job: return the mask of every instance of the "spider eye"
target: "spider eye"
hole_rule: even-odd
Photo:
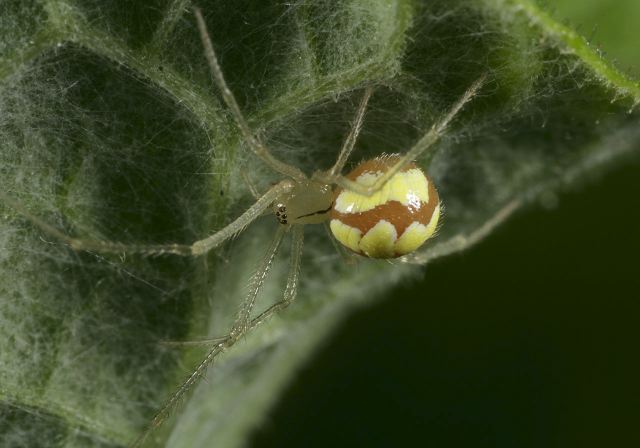
[[[433,183],[416,164],[411,164],[390,178],[382,189],[370,196],[364,196],[348,190],[340,190],[337,194],[335,204],[331,212],[330,228],[338,241],[351,250],[362,255],[374,258],[394,258],[413,252],[435,233],[440,214],[440,204],[437,192]],[[391,166],[397,162],[399,156],[387,156],[366,161],[357,166],[347,177],[360,184],[367,186],[371,185]]]

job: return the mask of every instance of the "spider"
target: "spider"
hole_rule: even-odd
[[[303,227],[309,224],[328,224],[336,240],[354,253],[371,258],[394,258],[413,252],[434,235],[441,213],[441,203],[433,183],[413,161],[430,148],[445,132],[450,122],[483,85],[485,76],[474,82],[466,91],[412,148],[404,154],[383,155],[363,162],[344,177],[341,173],[351,154],[363,124],[368,102],[373,93],[371,85],[365,88],[349,132],[333,166],[325,171],[317,171],[309,177],[298,168],[277,159],[251,130],[224,78],[201,11],[196,8],[194,12],[205,55],[214,81],[249,149],[268,166],[285,177],[261,195],[255,193],[256,202],[228,225],[210,236],[190,244],[134,245],[74,238],[49,225],[0,192],[0,198],[18,211],[43,231],[67,244],[76,251],[93,251],[105,253],[137,253],[145,255],[159,255],[202,256],[242,232],[251,222],[271,209],[280,225],[249,283],[248,291],[229,333],[222,337],[201,341],[211,345],[209,351],[192,373],[174,392],[157,412],[146,429],[130,446],[137,447],[143,444],[150,432],[164,422],[173,408],[205,372],[216,356],[233,345],[249,331],[275,313],[289,306],[296,298],[303,245]],[[257,298],[284,237],[288,233],[292,234],[291,258],[283,298],[252,318]]]

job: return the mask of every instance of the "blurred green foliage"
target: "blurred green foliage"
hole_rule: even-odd
[[[566,0],[557,0],[549,3],[550,8],[554,11],[554,16],[562,21],[566,19],[571,26],[577,29],[590,40],[593,46],[602,50],[606,58],[616,62],[622,69],[627,70],[637,77],[640,70],[640,47],[638,43],[640,39],[640,2],[633,0],[598,0],[588,1]]]

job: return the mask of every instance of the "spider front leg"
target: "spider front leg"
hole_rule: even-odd
[[[254,220],[261,215],[278,197],[290,191],[294,185],[291,180],[283,180],[272,187],[241,215],[235,220],[211,236],[195,242],[190,245],[180,244],[167,244],[149,245],[129,244],[107,241],[82,239],[74,238],[53,227],[31,213],[4,193],[0,191],[0,200],[16,210],[33,224],[45,233],[67,244],[76,251],[93,251],[101,253],[137,253],[145,255],[157,255],[172,254],[184,256],[197,256],[205,254],[239,233]]]
[[[262,142],[251,130],[239,107],[234,95],[228,86],[225,80],[209,35],[203,15],[199,8],[194,8],[194,12],[205,53],[206,58],[214,81],[218,87],[223,98],[230,110],[237,125],[250,149],[268,165],[276,171],[282,174],[298,181],[303,181],[307,178],[302,171],[298,168],[283,162],[274,157]]]
[[[437,122],[430,129],[412,148],[399,158],[397,162],[376,179],[374,183],[368,186],[354,181],[347,178],[334,169],[330,170],[327,174],[325,181],[328,183],[334,183],[343,188],[361,195],[370,196],[382,189],[387,182],[396,174],[406,166],[432,147],[442,136],[451,122],[457,115],[467,102],[469,102],[477,93],[484,83],[487,75],[485,73],[471,85],[461,97],[457,100],[446,114]],[[342,157],[342,152],[338,159],[340,161]],[[367,98],[366,92],[364,97]],[[359,111],[359,114],[364,113]]]

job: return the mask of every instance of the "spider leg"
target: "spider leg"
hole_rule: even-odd
[[[293,227],[293,238],[291,250],[291,255],[289,271],[283,300],[272,305],[250,321],[249,325],[245,325],[246,332],[258,326],[266,320],[272,315],[290,305],[295,299],[297,295],[297,289],[299,278],[303,245],[303,225],[298,225]],[[200,339],[187,341],[162,341],[161,344],[170,347],[181,347],[210,346],[229,341],[230,335],[220,337]]]
[[[301,263],[301,258],[303,246],[303,225],[298,225],[293,227],[293,232],[290,263],[286,286],[283,299],[272,305],[256,317],[252,319],[249,325],[249,329],[255,328],[274,314],[287,307],[296,299]]]
[[[226,341],[227,337],[225,336],[223,337],[210,338],[191,340],[182,341],[174,340],[164,340],[159,342],[159,345],[167,347],[187,347],[206,346],[210,346],[219,344]]]
[[[146,428],[131,444],[129,448],[140,448],[152,431],[159,427],[167,419],[174,408],[184,396],[198,381],[204,374],[207,368],[213,361],[217,355],[224,351],[227,346],[226,340],[216,344],[208,353],[192,373],[168,399],[156,413]]]
[[[392,177],[404,167],[433,146],[445,132],[450,123],[457,115],[467,102],[469,102],[477,93],[484,83],[486,78],[486,74],[475,81],[440,120],[434,124],[428,132],[408,151],[401,157],[396,164],[391,167],[383,174],[370,186],[365,186],[349,179],[341,175],[336,174],[333,178],[327,179],[327,181],[334,183],[345,189],[347,189],[363,195],[370,196],[381,189],[388,181]]]
[[[479,227],[466,234],[458,234],[443,242],[437,244],[424,251],[407,255],[401,258],[400,261],[409,264],[424,265],[433,259],[445,256],[468,248],[476,244],[486,237],[502,224],[517,210],[523,205],[521,199],[513,199],[501,208]]]
[[[260,198],[260,194],[250,178],[248,174],[244,168],[240,168],[240,174],[247,187],[252,195],[256,200]]]
[[[274,157],[259,139],[251,130],[239,107],[239,106],[233,94],[229,88],[225,80],[216,55],[203,17],[199,8],[193,8],[204,49],[206,58],[211,71],[212,76],[222,95],[223,99],[229,108],[239,129],[242,133],[244,138],[253,152],[277,172],[299,181],[304,181],[306,177],[302,171],[296,167],[285,163]]]
[[[344,142],[343,146],[335,163],[331,169],[327,173],[328,176],[332,178],[340,174],[350,155],[353,149],[358,136],[362,127],[363,122],[368,102],[373,90],[373,86],[368,86],[365,91],[360,103],[349,133]]]
[[[274,238],[270,246],[254,274],[252,276],[249,282],[248,293],[241,306],[233,326],[229,334],[229,338],[234,342],[245,334],[251,327],[251,313],[255,305],[258,294],[262,287],[274,260],[281,243],[284,235],[289,230],[288,226],[279,225]]]
[[[0,191],[0,200],[13,208],[30,221],[43,232],[52,236],[67,244],[76,251],[93,251],[103,253],[137,253],[145,255],[157,255],[172,254],[184,256],[196,256],[205,254],[225,241],[241,232],[245,227],[258,217],[281,195],[291,190],[294,186],[290,180],[284,180],[272,187],[263,195],[248,209],[235,220],[222,229],[206,238],[196,241],[190,245],[178,244],[164,244],[150,245],[128,244],[107,241],[80,239],[70,237],[32,214],[22,206]]]
[[[251,278],[247,295],[241,307],[235,322],[229,334],[223,337],[200,341],[195,341],[195,344],[187,343],[183,345],[207,345],[207,341],[214,344],[207,354],[185,381],[179,386],[156,413],[147,427],[132,444],[130,448],[136,448],[141,446],[152,431],[160,426],[168,417],[173,409],[185,395],[204,375],[207,369],[218,355],[233,345],[249,330],[255,326],[250,319],[250,314],[256,301],[257,296],[261,289],[274,260],[283,238],[290,227],[279,225],[271,244],[261,261],[255,273]],[[289,279],[287,290],[291,290],[289,286],[291,279]],[[294,277],[297,283],[297,272]],[[295,296],[295,286],[292,292]],[[302,244],[300,239],[300,250]],[[284,296],[287,297],[287,291]],[[298,234],[297,230],[294,235]]]

